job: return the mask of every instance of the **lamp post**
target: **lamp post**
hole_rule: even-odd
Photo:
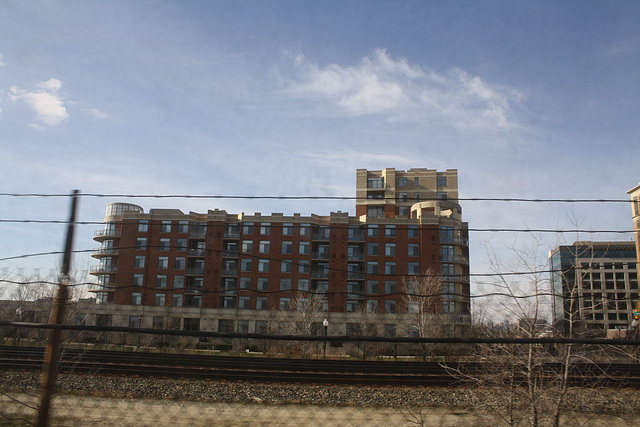
[[[326,359],[326,349],[327,343],[326,339],[328,330],[329,321],[325,318],[323,321],[324,333],[325,338],[324,343],[324,349],[323,351],[324,355],[324,359]]]

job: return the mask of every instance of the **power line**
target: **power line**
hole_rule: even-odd
[[[79,197],[110,198],[171,199],[171,198],[194,199],[237,199],[256,200],[260,199],[267,200],[368,200],[399,200],[396,198],[388,198],[370,199],[352,196],[277,196],[261,195],[257,196],[241,195],[204,195],[170,194],[165,195],[157,194],[122,194],[81,193]],[[458,197],[446,200],[439,199],[435,196],[433,197],[422,197],[416,202],[425,201],[478,201],[501,202],[520,202],[543,203],[631,203],[631,199],[571,199],[567,198],[563,199],[521,198],[516,197],[512,198],[473,197],[469,198]],[[46,198],[71,197],[71,194],[49,193],[0,193],[0,196],[9,197],[37,197]]]

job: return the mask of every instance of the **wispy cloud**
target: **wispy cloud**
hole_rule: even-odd
[[[59,92],[62,86],[62,82],[58,79],[52,78],[37,85],[37,89],[31,90],[21,89],[16,86],[12,86],[9,92],[9,96],[12,101],[25,101],[36,114],[38,119],[45,124],[51,126],[55,126],[60,124],[69,117],[69,115]]]
[[[98,119],[104,119],[108,118],[108,115],[105,113],[97,109],[91,108],[89,109],[85,109],[85,112],[91,116]]]
[[[461,129],[512,130],[521,126],[515,118],[514,107],[522,100],[522,95],[515,90],[491,84],[460,69],[454,69],[445,74],[439,74],[408,63],[404,58],[392,59],[384,49],[377,49],[369,57],[365,57],[355,67],[332,64],[322,67],[309,61],[302,54],[292,57],[295,72],[290,76],[280,76],[288,95],[297,99],[320,100],[339,107],[340,111],[351,116],[380,115],[391,121],[401,121],[427,124],[434,123],[445,124]]]

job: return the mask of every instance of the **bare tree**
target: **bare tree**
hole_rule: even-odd
[[[282,309],[276,313],[276,321],[278,325],[278,333],[288,335],[297,335],[308,336],[316,334],[325,315],[323,307],[325,302],[319,295],[296,292],[291,297],[290,302],[288,307],[281,307]],[[303,358],[309,356],[312,345],[310,341],[298,341],[293,347]]]
[[[442,313],[442,299],[451,296],[443,293],[443,283],[441,275],[433,269],[429,269],[421,275],[403,278],[403,284],[405,291],[404,296],[410,321],[409,331],[409,335],[420,337],[426,337],[441,336],[444,317]],[[426,343],[421,343],[422,354],[425,361],[431,345]]]

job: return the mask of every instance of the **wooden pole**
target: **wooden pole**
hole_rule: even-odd
[[[41,427],[46,427],[49,423],[49,416],[51,401],[59,359],[59,353],[62,331],[58,329],[52,329],[50,336],[49,343],[45,351],[43,366],[41,385],[41,400],[39,410],[37,426]],[[74,229],[77,204],[78,190],[75,190],[73,194],[70,218],[67,232],[65,248],[62,264],[59,287],[56,295],[54,299],[50,317],[50,323],[59,325],[64,323],[64,309],[67,302],[68,294],[69,276]]]

